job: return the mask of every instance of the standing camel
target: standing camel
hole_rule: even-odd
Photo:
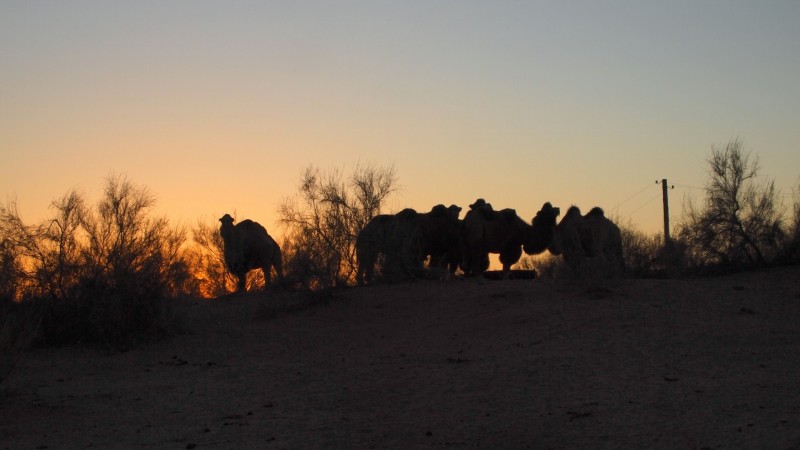
[[[542,253],[550,246],[560,209],[546,202],[529,224],[519,217],[514,209],[495,210],[482,199],[478,199],[470,208],[463,221],[462,239],[463,243],[463,269],[467,275],[482,275],[489,267],[489,253],[498,253],[503,266],[504,278],[509,275],[511,266],[519,260],[523,251],[530,255]]]
[[[266,229],[258,223],[248,219],[234,225],[234,220],[229,214],[225,214],[220,220],[221,224],[220,231],[224,246],[224,258],[227,268],[237,279],[237,292],[246,292],[246,275],[250,270],[261,269],[265,280],[265,287],[271,283],[271,268],[274,267],[278,278],[279,284],[283,285],[282,257],[280,248],[274,239],[268,234]]]
[[[553,254],[562,256],[569,267],[577,274],[581,273],[582,268],[588,261],[596,261],[603,272],[602,276],[614,277],[623,275],[625,271],[621,234],[619,227],[606,217],[602,209],[598,207],[593,208],[585,215],[581,215],[580,209],[576,206],[571,206],[556,228],[555,234],[549,250]]]

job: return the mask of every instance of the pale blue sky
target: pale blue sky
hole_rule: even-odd
[[[467,205],[482,196],[498,207],[514,207],[528,220],[546,200],[560,206],[600,206],[650,233],[661,230],[660,189],[654,181],[665,177],[678,187],[670,193],[673,224],[679,219],[684,195],[701,196],[710,148],[738,137],[761,158],[762,171],[788,195],[800,180],[800,2],[796,1],[698,1],[278,1],[68,1],[0,1],[0,194],[15,197],[26,221],[43,219],[49,202],[75,187],[95,199],[108,173],[123,173],[159,196],[159,211],[178,221],[214,220],[227,211],[258,220],[273,230],[279,201],[295,193],[301,171],[309,164],[348,171],[357,163],[395,164],[402,189],[390,202],[389,210],[410,207],[427,210],[436,203]]]

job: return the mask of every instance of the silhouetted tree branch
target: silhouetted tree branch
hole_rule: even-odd
[[[345,179],[337,169],[323,174],[317,167],[309,166],[303,173],[300,183],[298,196],[282,201],[278,211],[281,223],[285,228],[284,256],[287,261],[287,272],[291,272],[293,254],[302,262],[302,266],[315,280],[312,284],[323,286],[334,286],[350,282],[354,279],[357,268],[355,253],[355,241],[358,233],[371,218],[380,212],[381,206],[387,197],[396,190],[395,168],[377,168],[370,166],[357,166],[351,176]]]
[[[709,161],[710,179],[706,189],[705,207],[701,209],[690,200],[684,205],[684,223],[679,227],[678,234],[687,243],[691,255],[701,264],[742,265],[759,265],[772,261],[776,256],[782,237],[782,223],[783,213],[776,200],[778,195],[772,180],[761,184],[757,183],[757,176],[760,168],[758,158],[752,157],[750,152],[745,150],[742,142],[736,139],[721,148],[714,146]]]
[[[163,326],[164,299],[188,293],[194,288],[184,248],[185,230],[171,227],[166,219],[150,217],[150,211],[156,200],[145,188],[137,186],[123,178],[112,176],[107,179],[103,196],[94,209],[87,208],[81,195],[73,191],[52,203],[53,217],[37,225],[25,225],[17,212],[15,201],[0,207],[0,240],[3,244],[1,276],[11,274],[16,299],[44,305],[37,309],[35,333],[44,343],[96,342],[114,346],[126,346],[133,337],[156,337]]]

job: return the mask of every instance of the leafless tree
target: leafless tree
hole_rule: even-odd
[[[224,247],[222,238],[219,231],[219,227],[216,223],[211,225],[198,221],[197,226],[191,230],[195,245],[191,257],[191,264],[199,283],[199,294],[208,298],[218,297],[236,290],[236,281],[234,277],[226,268],[224,258]]]
[[[17,256],[15,252],[12,243],[4,237],[0,239],[0,307],[5,303],[14,302],[17,298],[18,285],[21,271],[17,260]]]
[[[81,195],[72,190],[64,196],[50,204],[55,213],[52,218],[37,225],[25,225],[18,213],[15,200],[0,208],[0,221],[4,238],[9,246],[20,259],[18,267],[23,289],[28,296],[40,296],[45,295],[57,298],[65,297],[68,289],[77,283],[79,276],[81,253],[79,245],[81,237],[81,223],[86,210]]]
[[[355,241],[358,233],[370,219],[379,213],[385,199],[396,190],[396,177],[394,167],[380,168],[359,165],[347,179],[339,170],[324,172],[310,165],[303,173],[297,197],[284,199],[277,213],[286,231],[284,235],[284,248],[288,278],[293,278],[299,275],[290,273],[290,268],[304,268],[312,272],[299,278],[313,278],[313,282],[303,281],[303,284],[324,287],[342,285],[352,281],[357,271],[357,263],[355,253]],[[292,256],[300,259],[291,263]]]
[[[740,140],[734,139],[723,147],[714,146],[709,159],[710,179],[706,188],[705,206],[699,207],[689,200],[684,204],[684,222],[678,227],[678,235],[687,244],[690,257],[700,264],[719,264],[727,266],[748,265],[760,265],[772,261],[776,256],[782,236],[782,227],[783,212],[777,201],[778,194],[772,181],[759,182],[758,173],[760,168],[758,158],[753,156]]]
[[[10,259],[3,258],[3,273],[8,260],[12,263],[16,298],[27,299],[45,306],[37,309],[37,331],[42,341],[60,343],[80,341],[92,341],[113,345],[125,345],[133,335],[151,335],[163,326],[164,298],[184,294],[194,289],[184,247],[186,234],[184,230],[171,227],[165,218],[154,218],[149,214],[156,199],[143,187],[137,186],[126,179],[112,175],[107,179],[103,196],[94,208],[87,208],[81,194],[72,191],[52,204],[53,217],[37,225],[26,225],[20,217],[14,201],[0,208],[0,238]]]
[[[787,234],[782,257],[784,262],[791,263],[795,263],[800,262],[800,182],[793,190],[793,195],[792,214],[791,221],[787,228]]]

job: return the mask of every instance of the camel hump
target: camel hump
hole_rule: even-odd
[[[512,208],[508,208],[498,211],[498,216],[504,220],[509,221],[510,221],[514,220],[517,216],[516,210]]]
[[[249,233],[256,232],[262,232],[268,235],[267,229],[259,223],[249,219],[245,219],[240,222],[236,225],[237,230],[242,230]]]
[[[580,216],[581,214],[580,208],[572,204],[565,215],[565,217]]]
[[[475,201],[475,203],[469,205],[470,209],[474,210],[475,209],[481,208],[481,209],[485,208],[489,210],[492,210],[492,205],[484,200],[483,198],[480,198]]]
[[[445,205],[441,204],[437,204],[430,210],[430,214],[435,215],[445,215],[448,213],[448,209]]]
[[[407,208],[402,210],[396,214],[396,217],[406,220],[415,218],[418,214],[414,209],[410,208]]]
[[[375,216],[371,220],[371,222],[380,223],[382,224],[385,223],[391,222],[394,218],[395,217],[388,215],[383,214]]]
[[[587,213],[587,217],[604,217],[604,212],[602,208],[598,207],[594,207]]]

